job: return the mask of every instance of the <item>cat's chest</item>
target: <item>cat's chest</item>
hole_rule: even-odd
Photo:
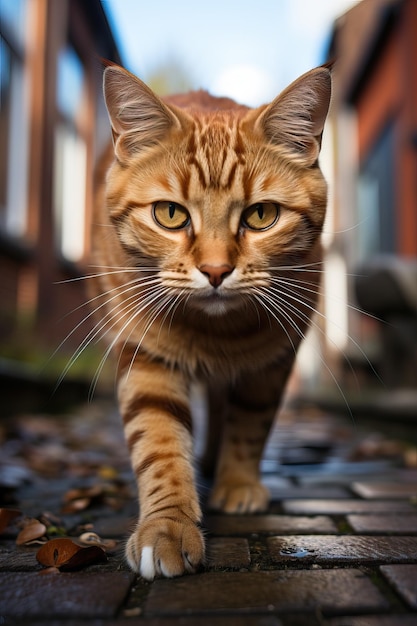
[[[209,374],[214,375],[220,374],[232,379],[242,371],[258,369],[278,359],[285,358],[289,352],[294,352],[294,345],[295,338],[290,341],[287,335],[282,329],[271,326],[259,327],[241,325],[238,329],[228,332],[223,329],[218,331],[212,327],[196,327],[189,324],[185,323],[174,324],[169,328],[159,329],[156,344],[152,332],[142,346],[171,364],[179,367],[194,376],[199,377]]]

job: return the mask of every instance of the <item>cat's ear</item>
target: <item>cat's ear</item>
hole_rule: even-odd
[[[150,146],[157,144],[174,126],[179,127],[180,123],[178,119],[174,114],[151,89],[135,76],[119,66],[110,64],[104,71],[103,86],[104,96],[111,123],[115,153],[117,158],[122,161]]]
[[[331,80],[330,67],[325,65],[304,74],[283,91],[261,114],[256,122],[256,126],[261,129],[269,142],[280,146],[291,159],[305,166],[311,166],[316,162],[320,151],[322,134],[329,107],[331,94]]]

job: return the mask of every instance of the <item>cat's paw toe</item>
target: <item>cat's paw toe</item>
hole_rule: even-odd
[[[152,546],[146,546],[142,548],[140,558],[139,565],[139,569],[140,573],[145,579],[150,580],[154,578],[156,573],[154,559],[153,555],[154,549]],[[129,564],[135,569],[137,566],[136,562],[132,563],[128,557]]]
[[[151,580],[158,576],[172,577],[195,572],[204,559],[204,541],[200,530],[187,517],[186,520],[162,518],[155,518],[146,522],[140,523],[135,531],[130,537],[126,546],[126,558],[131,568],[147,580]]]
[[[269,501],[269,493],[267,488],[259,482],[254,483],[242,484],[221,483],[214,487],[209,503],[210,508],[228,513],[249,513],[265,511],[267,509]]]

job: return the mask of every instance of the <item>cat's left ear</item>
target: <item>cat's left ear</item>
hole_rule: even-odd
[[[122,162],[132,156],[156,144],[168,134],[173,127],[180,128],[180,121],[174,114],[148,86],[132,74],[120,66],[111,64],[105,69],[103,83],[104,96],[112,128],[115,156]]]
[[[329,107],[331,94],[331,66],[324,65],[304,74],[283,91],[271,104],[266,107],[258,118],[255,125],[271,143],[280,147],[281,151],[292,160],[304,166],[311,166],[316,162],[320,151],[322,134]]]

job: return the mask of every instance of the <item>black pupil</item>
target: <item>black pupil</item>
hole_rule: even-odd
[[[176,205],[174,203],[170,203],[169,206],[169,215],[170,219],[172,219],[174,215],[176,209]]]
[[[264,211],[263,206],[264,205],[261,204],[257,205],[257,209],[258,215],[260,220],[262,220],[264,216]]]

